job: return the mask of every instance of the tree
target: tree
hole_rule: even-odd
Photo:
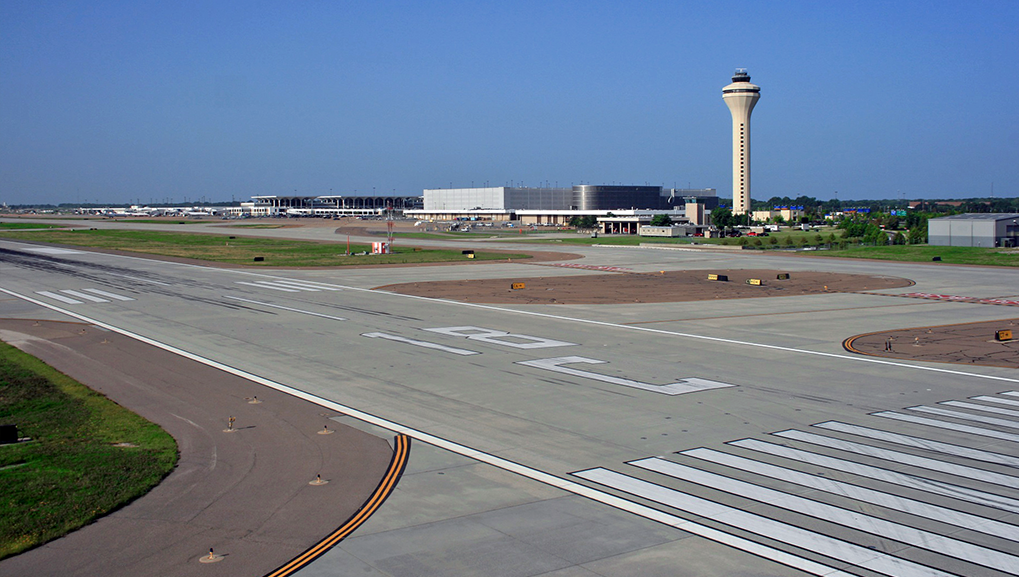
[[[908,244],[922,244],[927,242],[927,230],[926,226],[921,227],[919,226],[908,229],[907,238]]]
[[[666,214],[657,214],[652,218],[651,223],[650,221],[651,226],[670,226],[673,222],[670,216]]]
[[[591,215],[585,215],[583,216],[575,216],[570,219],[569,225],[579,229],[584,229],[593,228],[596,226],[597,222],[595,217]]]
[[[737,225],[730,209],[726,207],[719,206],[711,210],[710,217],[713,225],[719,228],[723,228]]]

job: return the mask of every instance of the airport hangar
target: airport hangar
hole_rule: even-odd
[[[933,246],[987,247],[1019,247],[1019,214],[1011,213],[967,213],[931,219],[928,222],[928,234],[929,244]]]

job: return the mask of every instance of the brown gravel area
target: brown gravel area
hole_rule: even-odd
[[[869,355],[890,358],[961,364],[1019,368],[1019,318],[1007,320],[900,329],[858,335],[846,340],[843,344],[848,351]],[[1014,340],[998,342],[994,339],[997,330],[1011,330],[1015,336]]]
[[[621,273],[568,276],[425,282],[386,285],[375,289],[398,293],[471,302],[498,304],[603,304],[681,302],[705,300],[808,295],[829,292],[846,292],[895,288],[911,286],[913,281],[898,277],[857,275],[821,272],[793,272],[787,280],[778,280],[779,270],[709,270],[667,271],[659,273]],[[725,282],[707,280],[709,274],[727,275],[729,280]],[[753,286],[745,282],[749,279],[760,279],[763,285]],[[525,289],[511,289],[512,283],[524,283]]]
[[[386,440],[334,422],[333,411],[115,333],[79,323],[0,318],[0,337],[166,429],[177,441],[181,457],[175,470],[149,493],[121,509],[59,539],[0,562],[0,575],[44,577],[127,576],[133,577],[265,575],[331,533],[360,508],[384,476],[394,452]],[[213,546],[223,562],[204,565],[197,560]],[[224,433],[229,416],[236,417],[236,432]],[[308,485],[319,474],[330,483],[322,486]],[[335,434],[317,435],[327,425]]]

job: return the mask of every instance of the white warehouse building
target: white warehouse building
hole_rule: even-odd
[[[540,210],[570,210],[573,200],[573,188],[531,187],[480,187],[472,188],[424,189],[424,211],[453,212],[475,211],[481,209],[502,211],[523,209]]]

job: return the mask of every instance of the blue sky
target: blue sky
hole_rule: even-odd
[[[956,2],[386,2],[60,2],[7,0],[0,4],[0,202],[17,203],[237,200],[260,194],[420,193],[423,188],[473,185],[614,183],[712,187],[731,195],[730,116],[720,94],[736,67],[746,67],[762,94],[752,119],[752,197],[808,196],[843,199],[990,196],[1019,196],[1019,1]]]

